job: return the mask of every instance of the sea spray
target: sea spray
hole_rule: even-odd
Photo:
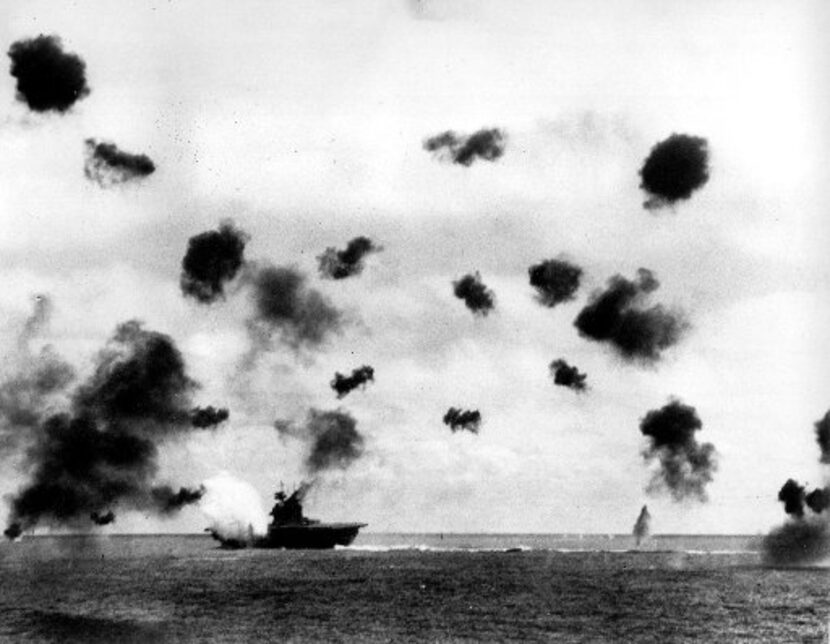
[[[267,514],[263,508],[259,494],[252,485],[225,472],[223,472],[203,482],[205,492],[199,503],[199,508],[210,521],[209,529],[224,539],[247,539],[252,531],[257,536],[266,534],[268,519]]]

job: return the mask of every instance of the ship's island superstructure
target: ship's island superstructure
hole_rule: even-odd
[[[337,545],[346,546],[353,542],[360,528],[368,524],[362,523],[324,523],[318,520],[305,517],[302,510],[302,501],[310,486],[305,483],[288,496],[283,490],[276,492],[275,497],[276,502],[270,513],[272,520],[264,536],[254,534],[249,524],[247,536],[230,538],[221,536],[215,529],[208,529],[214,539],[218,540],[223,548],[233,549],[248,548],[325,549],[333,548]]]

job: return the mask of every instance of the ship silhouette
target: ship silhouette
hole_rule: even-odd
[[[207,530],[220,543],[222,548],[233,549],[249,548],[322,549],[331,549],[338,545],[347,546],[353,542],[360,528],[368,525],[364,523],[325,523],[315,519],[308,518],[303,515],[302,502],[310,487],[310,483],[303,483],[289,496],[282,489],[274,494],[276,502],[270,513],[272,520],[264,536],[254,534],[253,527],[249,524],[247,534],[243,537],[224,537],[211,528]]]

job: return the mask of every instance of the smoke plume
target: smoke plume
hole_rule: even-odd
[[[680,200],[689,199],[692,193],[704,185],[709,180],[708,155],[708,142],[703,138],[674,133],[666,139],[656,144],[651,150],[640,171],[642,181],[640,187],[651,196],[643,205],[648,209],[654,209],[673,204]]]
[[[52,414],[30,428],[25,462],[29,479],[12,499],[9,534],[27,529],[43,521],[50,523],[77,524],[95,514],[101,521],[116,506],[154,511],[165,514],[198,499],[197,492],[183,488],[177,492],[166,486],[153,486],[159,447],[166,441],[189,431],[191,427],[191,396],[197,385],[187,374],[182,356],[170,336],[144,329],[137,320],[119,325],[109,342],[97,356],[95,367],[89,378],[74,391],[68,409]]]
[[[353,390],[359,387],[364,387],[370,381],[374,381],[374,370],[371,366],[365,365],[351,371],[353,372],[348,376],[336,372],[334,378],[329,385],[337,394],[338,399],[341,399]]]
[[[61,403],[61,396],[74,379],[75,375],[74,369],[60,357],[49,344],[34,352],[30,345],[41,333],[48,323],[51,316],[52,306],[51,301],[45,294],[34,297],[34,309],[18,334],[15,350],[5,356],[6,367],[12,371],[0,383],[0,456],[19,447],[21,443],[26,443],[44,418],[57,410]]]
[[[778,498],[784,505],[784,509],[789,517],[785,523],[773,529],[764,539],[763,546],[765,560],[772,564],[794,565],[814,562],[830,557],[830,512],[826,512],[830,506],[830,485],[817,488],[808,493],[806,488],[793,479],[788,479],[779,491]],[[828,432],[830,432],[830,411],[824,417],[815,423],[815,428],[820,451],[820,463],[825,464],[830,463],[828,456]]]
[[[234,279],[244,264],[244,250],[249,236],[229,221],[221,222],[219,229],[205,232],[189,238],[187,251],[182,261],[182,271],[180,279],[181,289],[185,296],[192,297],[201,303],[208,304],[225,297],[224,288],[227,283]]]
[[[475,161],[479,159],[493,162],[504,154],[506,136],[504,131],[496,128],[490,129],[481,129],[470,135],[463,135],[448,131],[426,139],[423,144],[424,149],[440,160],[462,165],[468,167]]]
[[[495,308],[495,296],[493,292],[484,285],[478,272],[472,274],[467,274],[458,280],[453,282],[453,292],[456,297],[463,300],[468,309],[477,315],[485,316]]]
[[[529,267],[529,277],[530,285],[536,289],[536,298],[538,302],[547,307],[553,307],[559,304],[573,299],[579,287],[582,274],[582,268],[560,259],[550,259]]]
[[[190,415],[190,419],[191,425],[195,428],[205,428],[217,426],[229,418],[229,411],[225,408],[215,408],[210,405],[206,407],[196,407],[191,410]]]
[[[481,413],[477,410],[463,410],[459,408],[450,407],[443,417],[443,423],[451,428],[453,433],[463,430],[474,434],[478,434],[481,422]]]
[[[364,257],[373,252],[379,252],[383,249],[367,237],[361,236],[350,240],[344,250],[339,250],[333,247],[329,247],[318,257],[319,269],[320,274],[323,278],[336,280],[343,279],[360,274],[364,268]]]
[[[715,447],[710,443],[698,443],[694,434],[702,428],[702,423],[694,407],[682,403],[673,398],[669,403],[659,409],[649,411],[640,423],[640,430],[649,442],[642,454],[647,462],[657,460],[659,467],[647,489],[651,492],[666,488],[673,498],[678,501],[693,497],[706,502],[705,486],[710,483],[717,468]]]
[[[648,537],[650,533],[650,528],[651,516],[646,505],[644,505],[636,521],[632,532],[638,547],[642,541]]]
[[[815,423],[816,437],[820,450],[820,462],[824,464],[830,464],[830,411],[828,411],[823,418]]]
[[[352,463],[363,455],[365,447],[365,439],[357,429],[357,421],[347,412],[341,409],[325,411],[312,408],[308,413],[305,423],[300,425],[291,422],[277,421],[275,427],[281,435],[293,437],[305,443],[308,448],[304,463],[308,472],[313,475],[332,469],[347,469]]]
[[[676,343],[688,326],[680,313],[669,310],[659,304],[647,307],[644,302],[649,294],[657,290],[659,283],[651,271],[640,268],[635,281],[630,281],[618,274],[608,281],[605,291],[596,291],[579,314],[574,323],[581,335],[595,341],[608,343],[626,360],[655,361],[659,359],[663,351]]]
[[[99,513],[98,511],[90,513],[90,520],[96,525],[102,526],[115,522],[115,515],[113,511],[108,511],[105,513]]]
[[[200,500],[205,493],[205,488],[202,486],[195,488],[180,487],[178,491],[167,485],[152,487],[150,492],[150,496],[152,500],[152,504],[159,513],[168,515],[176,512],[185,506],[195,503]]]
[[[584,391],[587,386],[586,384],[587,374],[582,373],[574,366],[569,365],[564,359],[558,359],[550,362],[549,369],[555,385],[566,387],[578,392]]]
[[[253,319],[249,323],[249,330],[257,343],[266,345],[275,332],[284,343],[297,349],[301,347],[316,347],[324,343],[332,334],[340,331],[343,319],[342,314],[324,295],[306,285],[306,276],[293,267],[279,267],[265,265],[252,268],[250,279],[255,310]]]
[[[17,79],[17,99],[27,104],[30,109],[37,112],[56,111],[62,113],[70,109],[75,102],[89,95],[90,91],[86,79],[86,67],[84,61],[76,54],[64,52],[60,38],[54,35],[40,35],[35,38],[17,41],[12,44],[8,52],[11,62],[10,74]]]
[[[86,178],[97,183],[102,187],[107,187],[146,177],[155,172],[155,165],[149,157],[143,154],[133,154],[122,151],[114,143],[100,142],[90,138],[85,141],[85,157],[84,173]]]

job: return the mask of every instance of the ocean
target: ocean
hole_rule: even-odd
[[[34,537],[0,545],[0,639],[4,642],[380,642],[437,641],[662,642],[827,642],[830,617],[830,566],[779,568],[763,565],[757,537],[715,536],[655,536],[637,550],[630,535],[463,535],[371,534],[361,534],[352,547],[328,551],[222,550],[204,535],[77,537]]]

